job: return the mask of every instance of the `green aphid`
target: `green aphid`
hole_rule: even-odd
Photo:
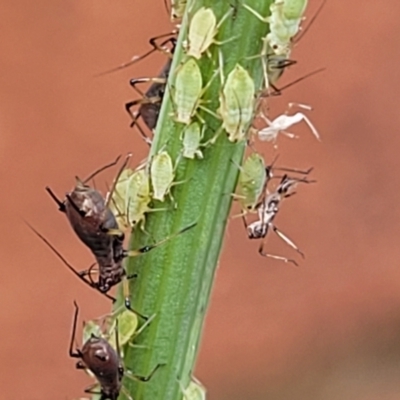
[[[304,13],[307,6],[308,0],[284,0],[283,3],[283,14],[285,18],[285,20],[293,21],[297,21],[302,19]]]
[[[233,70],[229,73],[219,97],[220,105],[218,112],[222,120],[222,127],[228,134],[228,139],[232,142],[237,142],[246,138],[246,135],[254,114],[255,100],[255,87],[254,82],[247,70],[243,68],[240,64],[236,64]]]
[[[199,123],[194,122],[189,125],[182,130],[181,138],[183,146],[183,157],[193,159],[196,157],[203,160],[203,155],[200,149],[202,146],[201,141],[203,137],[203,131],[201,131]]]
[[[152,186],[152,198],[159,201],[164,202],[165,200],[165,196],[170,193],[170,188],[174,185],[175,169],[171,158],[167,151],[163,150],[158,153],[151,158],[150,170],[150,174]]]
[[[122,173],[117,183],[110,203],[110,207],[117,219],[118,224],[122,230],[134,226],[141,222],[141,226],[144,227],[145,217],[145,213],[146,213],[152,210],[149,206],[151,201],[150,184],[148,172],[143,168],[135,171],[131,169],[127,168]]]
[[[216,44],[220,45],[236,39],[236,37],[228,39],[228,40],[221,42],[216,41],[215,38],[221,25],[232,12],[234,8],[230,8],[226,14],[221,19],[217,25],[217,18],[211,8],[202,7],[197,10],[191,19],[189,27],[186,49],[187,55],[197,59],[201,58],[203,53],[207,51],[212,44]]]
[[[238,192],[234,196],[241,204],[244,211],[245,212],[249,211],[253,213],[256,209],[261,196],[264,192],[268,181],[271,177],[268,169],[266,169],[263,157],[257,153],[252,153],[245,161],[240,169],[238,181]]]
[[[180,66],[177,70],[173,93],[174,105],[174,117],[176,122],[182,123],[187,125],[191,124],[191,120],[200,104],[200,100],[203,93],[202,85],[203,85],[202,77],[200,69],[197,63],[193,58],[190,58]]]
[[[138,318],[135,313],[124,308],[120,313],[116,312],[85,322],[83,332],[83,338],[85,342],[92,335],[106,339],[114,349],[117,349],[116,340],[116,332],[118,329],[118,335],[119,345],[122,349],[125,345],[129,344],[134,347],[141,347],[132,343],[133,339],[139,335],[151,322],[156,317],[154,313],[138,330]]]

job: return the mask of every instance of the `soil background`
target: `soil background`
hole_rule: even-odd
[[[291,130],[300,136],[296,141],[283,137],[279,140],[279,164],[301,168],[314,167],[317,184],[299,187],[297,195],[285,202],[276,223],[307,255],[298,268],[258,256],[256,243],[249,242],[240,220],[230,222],[217,277],[195,375],[208,387],[208,400],[286,400],[348,400],[399,399],[400,386],[400,291],[399,244],[400,192],[399,77],[395,78],[400,54],[398,42],[400,3],[394,0],[357,2],[328,0],[320,16],[292,53],[298,63],[284,74],[281,85],[322,66],[328,69],[285,91],[271,106],[271,117],[281,114],[289,101],[310,104],[315,108],[308,114],[323,137],[320,144],[302,123]],[[36,0],[0,1],[2,33],[0,47],[0,144],[1,215],[0,354],[0,399],[70,399],[79,397],[91,379],[74,368],[74,362],[67,355],[74,298],[82,306],[83,319],[107,313],[110,303],[80,283],[24,225],[22,217],[35,226],[75,265],[83,269],[92,263],[90,254],[75,236],[43,188],[48,184],[61,196],[73,186],[75,174],[84,176],[122,153],[133,151],[135,163],[144,158],[147,148],[135,130],[130,129],[124,104],[136,96],[128,84],[130,78],[157,74],[165,60],[160,54],[121,72],[94,79],[94,75],[146,51],[148,38],[171,30],[162,0]],[[293,251],[271,235],[268,246],[270,252],[296,257]],[[271,154],[271,146],[262,144],[257,147],[262,154]],[[312,0],[307,15],[311,16],[320,3]]]

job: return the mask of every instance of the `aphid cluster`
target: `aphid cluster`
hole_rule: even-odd
[[[210,148],[225,135],[226,144],[245,143],[252,151],[255,140],[276,143],[280,131],[290,138],[297,137],[286,129],[304,120],[316,138],[320,139],[319,134],[307,116],[300,112],[290,115],[286,113],[272,119],[262,111],[264,103],[268,98],[269,88],[273,87],[285,68],[296,63],[289,58],[294,38],[299,31],[307,0],[275,0],[270,7],[270,15],[264,17],[243,2],[233,2],[223,16],[217,17],[211,7],[188,8],[189,22],[185,39],[182,44],[184,55],[178,66],[172,70],[172,56],[176,50],[179,25],[187,5],[188,1],[170,0],[170,17],[175,26],[173,32],[150,39],[152,49],[142,56],[135,56],[128,62],[114,69],[120,69],[135,63],[155,51],[162,51],[168,57],[157,77],[131,78],[130,84],[140,97],[127,103],[125,107],[131,118],[131,127],[135,126],[149,145],[151,140],[139,122],[139,117],[152,133],[156,127],[163,99],[167,92],[171,100],[170,118],[173,124],[178,127],[181,150],[175,158],[168,152],[166,143],[137,168],[129,168],[130,154],[126,157],[105,197],[89,183],[100,172],[117,164],[120,158],[101,168],[83,180],[77,177],[74,188],[60,200],[50,188],[46,189],[68,221],[81,242],[90,250],[95,262],[87,269],[80,271],[70,264],[50,242],[32,227],[36,234],[79,279],[111,300],[116,301],[109,291],[121,284],[125,301],[123,310],[107,316],[86,322],[83,329],[83,343],[81,347],[74,347],[79,309],[76,302],[69,356],[78,359],[76,367],[87,370],[96,380],[85,392],[99,395],[101,400],[116,400],[120,392],[131,398],[122,385],[123,376],[131,376],[123,367],[121,359],[121,347],[132,344],[134,339],[157,315],[149,317],[132,308],[128,281],[136,276],[128,273],[125,262],[127,258],[143,255],[194,227],[195,222],[154,243],[132,250],[125,249],[125,231],[135,229],[146,231],[146,217],[148,213],[172,211],[179,206],[173,198],[174,187],[185,182],[177,180],[178,168],[183,158],[186,163],[202,162]],[[284,200],[294,194],[293,190],[298,184],[314,182],[306,178],[311,169],[304,171],[267,165],[260,153],[253,150],[240,167],[237,188],[232,197],[240,203],[241,213],[249,239],[260,239],[259,253],[263,256],[294,263],[292,259],[267,253],[264,249],[265,239],[269,231],[273,231],[303,257],[301,250],[275,225],[275,218]],[[257,92],[254,78],[244,62],[238,62],[227,70],[223,57],[223,46],[238,39],[236,35],[224,41],[218,40],[220,29],[230,17],[234,18],[237,12],[251,12],[256,19],[269,23],[269,32],[260,44],[261,52],[255,56],[262,60],[265,92]],[[205,399],[205,389],[194,378],[185,388],[179,380],[183,397],[188,400]],[[218,108],[215,112],[207,108],[206,93],[219,74]],[[214,72],[206,82],[199,65],[203,59],[214,64]],[[218,125],[214,132],[205,123],[204,113],[210,114]],[[132,376],[143,382],[148,381],[163,364],[159,362],[147,377]],[[254,118],[260,119],[265,126],[258,130],[252,126]],[[151,83],[144,93],[137,87],[143,83]],[[257,219],[250,223],[246,222],[249,215],[256,215]],[[138,330],[138,317],[145,321]],[[218,54],[218,60],[214,62],[211,53]],[[297,105],[310,111],[310,106]],[[277,171],[283,171],[284,175],[275,175]],[[279,183],[272,185],[276,178],[280,179]]]
[[[95,261],[87,270],[79,271],[70,264],[50,242],[32,226],[27,224],[33,231],[79,279],[114,302],[116,300],[108,292],[121,283],[125,300],[123,309],[103,318],[89,321],[84,325],[83,336],[83,344],[81,348],[73,349],[79,308],[75,302],[75,311],[69,355],[80,360],[75,365],[80,369],[84,369],[98,381],[86,389],[85,393],[98,394],[101,400],[116,400],[121,390],[130,400],[131,398],[122,385],[122,378],[126,376],[144,382],[148,381],[162,364],[158,364],[147,377],[134,376],[124,369],[121,359],[121,346],[132,345],[133,340],[157,315],[149,317],[133,309],[131,305],[128,280],[136,276],[127,272],[124,262],[127,258],[142,255],[194,227],[197,223],[192,223],[158,242],[147,245],[135,250],[127,250],[124,246],[124,230],[128,225],[132,227],[141,222],[144,229],[145,213],[156,210],[149,206],[154,199],[163,200],[173,185],[173,167],[168,169],[170,159],[166,151],[162,151],[150,160],[148,165],[132,170],[127,166],[132,155],[128,154],[121,166],[106,197],[98,190],[89,185],[89,181],[102,171],[119,163],[120,156],[113,162],[99,169],[83,180],[77,177],[75,187],[61,201],[50,188],[46,187],[47,192],[56,203],[60,212],[65,214],[70,225],[80,240],[90,251]],[[138,317],[145,321],[138,330]]]

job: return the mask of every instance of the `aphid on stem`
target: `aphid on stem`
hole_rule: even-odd
[[[170,156],[166,150],[161,150],[151,158],[150,165],[150,176],[153,190],[152,194],[152,198],[159,201],[164,202],[165,200],[165,196],[168,194],[172,201],[174,201],[173,197],[170,191],[172,187],[177,185],[183,183],[183,181],[178,182],[174,182],[175,175],[178,163],[179,163],[180,157],[176,160],[176,162],[174,166]]]
[[[85,322],[83,332],[83,341],[86,342],[90,337],[93,334],[98,337],[103,337],[109,342],[114,349],[117,349],[116,339],[118,334],[119,345],[122,349],[127,343],[132,347],[136,347],[143,348],[144,346],[137,345],[133,343],[133,340],[143,332],[153,320],[157,314],[154,314],[140,326],[138,330],[139,321],[136,314],[124,308],[122,311],[116,310],[113,313],[91,320]]]
[[[122,385],[122,380],[124,376],[143,382],[149,381],[155,373],[163,364],[158,364],[148,376],[140,376],[127,373],[123,366],[120,355],[120,346],[118,336],[118,325],[116,328],[116,351],[106,339],[97,336],[92,333],[83,345],[81,349],[77,348],[74,351],[74,346],[79,308],[76,302],[74,302],[75,309],[71,339],[69,349],[69,356],[79,360],[76,364],[76,369],[85,369],[90,371],[94,375],[98,382],[85,389],[85,393],[100,395],[100,400],[117,400],[121,391],[131,400],[132,398]]]
[[[198,119],[204,123],[204,121],[197,112],[198,107],[199,108],[218,118],[218,116],[202,105],[202,96],[211,84],[217,73],[217,72],[213,75],[207,84],[203,88],[203,82],[200,69],[195,59],[190,58],[177,67],[175,81],[171,91],[173,100],[172,105],[174,110],[173,115],[175,121],[183,124],[188,125],[192,122],[192,118],[196,115]]]
[[[110,206],[114,213],[115,212],[118,223],[123,229],[132,228],[138,225],[144,231],[146,215],[149,212],[164,211],[168,208],[151,208],[150,205],[152,198],[152,193],[150,185],[150,172],[148,167],[141,166],[134,171],[128,168],[121,175],[117,183],[116,188],[112,195],[112,200]]]
[[[200,148],[206,146],[200,142],[204,136],[205,125],[201,130],[198,122],[192,122],[191,124],[185,127],[181,133],[180,139],[182,140],[183,149],[182,150],[183,157],[190,159],[194,159],[196,157],[203,160],[203,154]]]
[[[236,39],[237,37],[230,38],[224,41],[220,42],[215,39],[219,29],[223,22],[232,14],[233,8],[229,9],[217,24],[216,16],[211,8],[202,7],[197,10],[191,18],[188,30],[187,42],[183,44],[187,55],[199,59],[201,58],[203,53],[208,51],[209,47],[213,44],[222,45]]]
[[[255,99],[255,87],[254,82],[247,70],[238,63],[228,75],[224,83],[222,52],[219,53],[221,83],[222,89],[219,96],[220,106],[217,111],[222,121],[222,125],[213,138],[208,142],[214,143],[223,129],[227,132],[229,141],[236,142],[246,139],[247,132],[254,115]]]

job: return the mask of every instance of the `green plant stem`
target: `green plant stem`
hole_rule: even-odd
[[[136,228],[130,245],[131,249],[160,240],[197,221],[195,227],[142,256],[129,259],[128,274],[136,273],[138,277],[130,281],[132,307],[147,316],[156,315],[153,321],[134,342],[147,348],[125,348],[125,366],[135,374],[145,376],[149,374],[157,364],[163,364],[148,383],[135,382],[125,379],[124,383],[134,399],[147,400],[182,400],[181,384],[184,388],[189,384],[193,371],[213,281],[217,266],[236,182],[246,142],[231,143],[223,133],[214,144],[203,149],[204,160],[188,160],[182,157],[177,165],[176,180],[185,182],[171,188],[175,203],[169,199],[163,203],[155,202],[154,208],[169,207],[170,211],[161,211],[148,214],[145,228],[149,235]],[[217,36],[219,42],[233,37],[237,38],[221,46],[214,44],[210,47],[211,57],[204,55],[199,62],[203,77],[203,82],[207,82],[219,67],[217,51],[222,50],[224,61],[223,69],[225,77],[238,62],[247,69],[254,80],[257,90],[261,89],[263,73],[261,59],[253,56],[261,53],[262,41],[268,31],[268,26],[242,7],[239,1],[195,1],[186,12],[183,22],[168,84],[169,88],[173,87],[176,69],[185,57],[181,44],[186,35],[190,15],[202,6],[211,7],[219,21],[231,6],[236,6],[232,14],[222,25]],[[171,115],[175,110],[168,90],[164,99],[151,151],[153,155],[163,146],[175,161],[182,151],[181,134],[184,125],[173,122]],[[221,83],[218,75],[204,95],[207,108],[217,113]],[[205,141],[211,138],[221,125],[221,121],[205,112],[200,112],[206,123]],[[263,15],[268,15],[271,1],[259,0],[246,0],[247,4]],[[123,300],[120,293],[119,303]]]

